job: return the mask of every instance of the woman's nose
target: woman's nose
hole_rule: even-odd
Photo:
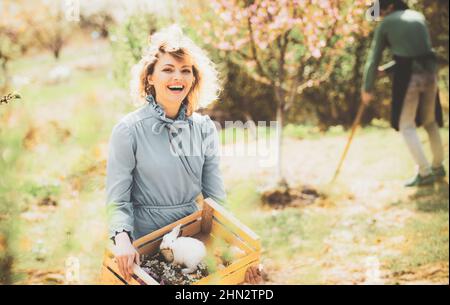
[[[174,76],[174,80],[181,80],[182,78],[181,72],[177,71],[175,71]]]

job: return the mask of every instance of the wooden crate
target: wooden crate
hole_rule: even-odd
[[[229,244],[238,247],[246,253],[226,267],[194,283],[194,285],[211,284],[238,284],[244,282],[245,274],[248,267],[259,264],[261,248],[260,240],[258,236],[212,199],[208,198],[201,202],[199,210],[175,222],[149,234],[133,242],[133,244],[140,254],[153,254],[157,252],[163,236],[170,231],[176,226],[181,223],[181,235],[196,237],[204,242],[208,252],[213,251],[211,248],[215,240],[219,239],[224,240]],[[102,283],[108,284],[157,285],[159,284],[138,265],[134,264],[134,274],[128,282],[121,276],[117,265],[114,261],[113,256],[111,251],[106,251],[102,268]]]

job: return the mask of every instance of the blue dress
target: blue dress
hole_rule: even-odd
[[[226,196],[219,166],[219,142],[217,130],[209,116],[195,113],[186,117],[186,107],[182,103],[178,116],[175,120],[166,117],[163,108],[149,95],[145,106],[127,115],[114,127],[111,135],[107,165],[106,187],[109,218],[109,237],[115,236],[117,232],[128,231],[134,240],[190,214],[197,210],[195,200],[200,193],[206,198],[210,197],[223,204]]]

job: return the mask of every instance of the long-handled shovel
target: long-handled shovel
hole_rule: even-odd
[[[353,123],[349,138],[348,137],[347,143],[336,170],[334,174],[333,178],[330,183],[333,183],[336,179],[339,174],[341,168],[348,152],[351,143],[356,130],[360,123],[362,115],[366,107],[364,103],[361,103],[358,110],[357,114]]]

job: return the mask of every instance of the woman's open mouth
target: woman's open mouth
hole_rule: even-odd
[[[176,94],[180,94],[184,90],[184,86],[182,85],[172,85],[167,87],[172,93]]]

